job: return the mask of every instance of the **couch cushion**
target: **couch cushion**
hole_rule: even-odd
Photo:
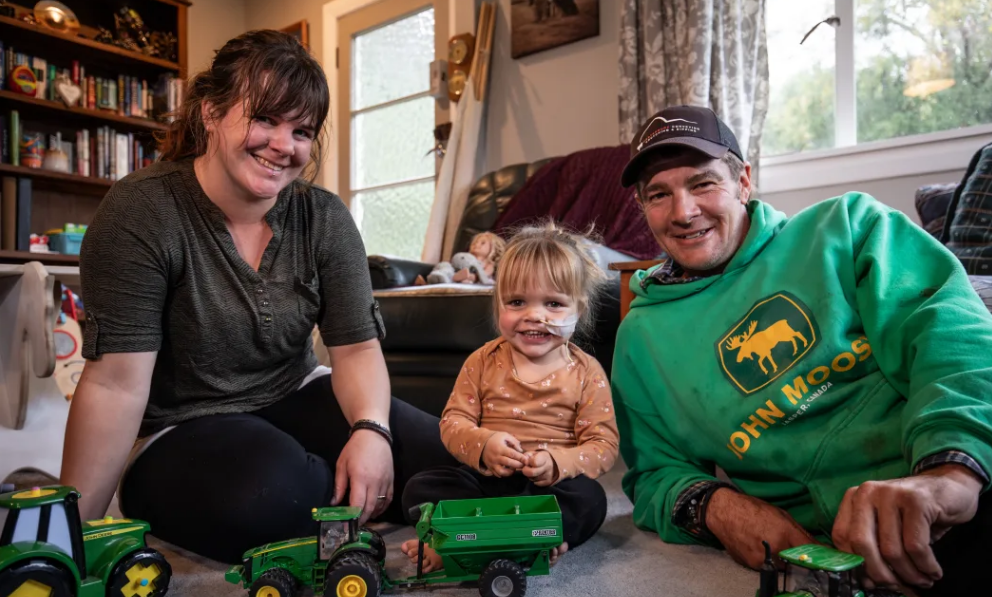
[[[973,158],[962,182],[956,191],[950,205],[941,238],[948,248],[958,256],[969,274],[986,275],[992,274],[992,143],[978,151]]]
[[[918,188],[915,197],[915,207],[923,228],[936,238],[940,238],[944,227],[945,217],[959,183],[945,183],[928,185]]]

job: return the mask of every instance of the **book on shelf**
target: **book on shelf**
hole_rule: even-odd
[[[36,168],[44,166],[46,154],[58,148],[67,158],[68,169],[66,173],[112,180],[117,180],[136,170],[149,165],[159,158],[159,150],[150,148],[149,143],[130,132],[121,132],[110,126],[77,129],[68,135],[43,134],[30,124],[23,124],[17,110],[10,110],[4,117],[0,118],[2,133],[8,140],[5,151],[0,153],[3,163],[26,166]]]
[[[105,76],[87,71],[87,66],[77,60],[61,61],[63,65],[57,65],[43,58],[26,54],[18,51],[8,43],[0,39],[0,88],[4,89],[11,70],[20,65],[27,65],[34,73],[38,82],[35,98],[61,102],[54,83],[57,76],[64,75],[80,88],[80,98],[78,106],[86,109],[111,112],[119,116],[167,121],[172,119],[168,116],[180,105],[183,93],[181,80],[173,73],[163,73],[155,80],[124,74]]]

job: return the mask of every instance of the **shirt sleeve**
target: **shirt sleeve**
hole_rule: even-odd
[[[320,224],[314,232],[317,236],[316,243],[319,253],[316,260],[322,307],[318,322],[319,331],[326,346],[336,346],[353,344],[377,338],[381,340],[385,337],[385,328],[379,310],[379,304],[374,300],[367,256],[362,238],[352,216],[340,198],[318,187],[312,187],[317,195],[313,199],[315,206],[321,212]]]
[[[480,427],[482,415],[482,398],[480,390],[484,362],[480,351],[476,351],[466,361],[458,375],[451,395],[441,417],[440,426],[441,439],[449,451],[461,462],[484,474],[491,474],[481,462],[481,456],[487,440],[495,433]]]
[[[879,367],[893,386],[908,400],[903,415],[902,443],[911,467],[936,454],[950,450],[966,453],[986,472],[992,465],[992,370],[987,363],[992,341],[992,316],[975,291],[957,257],[902,213],[884,206],[867,196],[852,193],[848,198],[854,253],[857,303],[866,334]]]
[[[80,253],[80,277],[86,316],[82,352],[84,359],[97,359],[107,353],[157,352],[161,348],[163,337],[163,310],[168,291],[171,260],[169,234],[176,226],[166,214],[167,206],[150,198],[137,183],[119,183],[114,185],[103,200],[85,234]]]
[[[549,447],[549,451],[558,467],[559,475],[556,482],[581,475],[594,479],[610,470],[614,464],[619,450],[619,439],[610,388],[604,371],[598,362],[592,361],[586,377],[583,381],[582,392],[576,411],[575,433],[577,446],[568,448]]]

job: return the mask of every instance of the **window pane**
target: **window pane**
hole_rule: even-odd
[[[352,111],[429,90],[429,64],[434,58],[434,12],[431,8],[356,37],[353,45],[351,78],[352,98]]]
[[[766,29],[769,66],[769,108],[762,137],[762,155],[769,156],[834,146],[835,29],[823,23],[800,45],[804,35],[818,22],[834,14],[834,0],[766,0]]]
[[[410,179],[432,176],[435,170],[434,154],[427,155],[434,144],[434,99],[426,96],[355,115],[352,125],[352,188],[357,189]]]
[[[372,191],[354,193],[352,200],[352,212],[365,243],[366,253],[371,254],[387,255],[416,260],[420,260],[436,184],[431,180]]]
[[[992,34],[992,0],[858,0],[855,57],[857,80],[858,142],[864,142],[963,127],[992,122]]]

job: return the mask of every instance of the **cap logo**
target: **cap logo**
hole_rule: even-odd
[[[649,122],[641,136],[636,150],[639,151],[656,137],[661,134],[669,132],[685,132],[693,134],[699,134],[700,128],[696,122],[680,118],[667,119],[662,116],[657,116]],[[659,120],[662,124],[656,129],[652,130],[652,128]]]

